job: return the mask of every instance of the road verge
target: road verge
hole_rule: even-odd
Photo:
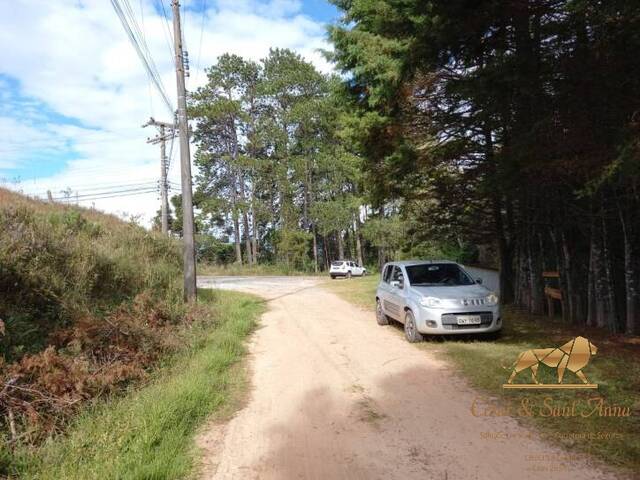
[[[215,321],[200,325],[194,324],[190,344],[168,360],[155,372],[152,380],[145,386],[123,397],[104,401],[84,411],[70,427],[65,435],[52,438],[39,448],[17,452],[13,476],[28,479],[147,478],[180,479],[188,477],[195,469],[199,456],[194,440],[197,429],[213,416],[225,417],[235,407],[246,382],[241,370],[236,367],[245,352],[244,342],[264,308],[254,296],[234,292],[201,291],[199,296],[213,312]]]

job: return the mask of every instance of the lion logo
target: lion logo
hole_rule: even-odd
[[[536,385],[541,385],[537,378],[537,371],[541,363],[553,368],[557,368],[557,372],[558,384],[561,384],[566,370],[574,372],[577,376],[585,385],[589,383],[582,369],[588,365],[591,355],[597,354],[597,347],[584,337],[578,336],[560,347],[556,348],[533,349],[522,352],[514,363],[511,375],[508,380],[507,385],[512,383],[517,374],[530,368],[533,381]]]

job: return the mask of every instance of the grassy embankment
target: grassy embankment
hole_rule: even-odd
[[[640,470],[640,344],[637,339],[626,339],[595,329],[589,329],[565,324],[559,320],[531,316],[507,307],[503,312],[504,326],[501,338],[494,342],[475,338],[434,338],[418,344],[418,348],[444,355],[451,359],[472,385],[476,387],[489,398],[497,399],[496,405],[513,404],[517,413],[523,399],[536,407],[537,416],[518,418],[537,427],[541,436],[572,451],[590,454],[610,465],[628,468],[636,472]],[[589,380],[599,385],[598,390],[575,391],[523,391],[503,390],[502,385],[508,379],[511,366],[520,352],[530,349],[559,346],[579,335],[589,338],[599,348],[598,353],[584,370]],[[585,407],[588,400],[595,397],[602,397],[608,405],[630,406],[631,415],[627,417],[601,417],[596,413],[588,417],[574,416],[540,416],[539,413],[550,413],[543,403],[545,398],[551,398],[554,406],[570,406],[574,400],[579,400],[581,406]],[[372,328],[377,328],[374,317],[376,287],[379,279],[377,275],[349,281],[328,282],[327,287],[347,300],[372,312]],[[540,369],[543,383],[554,383],[554,372],[544,366]],[[528,383],[532,380],[528,372],[521,372],[517,378],[517,382]],[[567,372],[565,382],[580,382],[573,373]],[[583,408],[575,411],[589,413],[592,408]],[[402,334],[401,326],[397,325],[396,332]],[[604,438],[588,438],[600,435]]]
[[[284,264],[261,264],[249,266],[250,265],[239,265],[235,263],[225,265],[203,264],[198,264],[198,275],[234,276],[304,276],[327,275],[327,272],[320,272],[317,274],[313,272],[307,272],[293,269],[288,267]]]
[[[181,300],[181,256],[178,242],[92,210],[43,203],[0,189],[0,477],[49,478],[183,478],[194,465],[192,434],[209,413],[229,408],[242,376],[233,366],[243,353],[242,343],[262,307],[244,294],[204,295],[198,306],[186,307]]]
[[[34,451],[22,451],[19,468],[20,478],[31,479],[181,479],[186,478],[196,470],[198,454],[193,441],[196,430],[214,415],[216,419],[227,418],[238,404],[245,387],[245,376],[237,363],[244,352],[244,339],[252,329],[263,307],[250,296],[231,292],[200,291],[200,301],[205,301],[216,311],[215,322],[200,325],[191,332],[191,345],[177,354],[153,375],[153,379],[144,387],[125,396],[100,403],[82,413],[69,429],[65,436],[56,438]]]

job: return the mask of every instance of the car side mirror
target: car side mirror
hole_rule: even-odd
[[[477,284],[482,284],[483,282],[482,278],[477,278],[476,281]]]
[[[390,283],[391,286],[394,287],[399,287],[400,282],[396,280],[392,280]]]

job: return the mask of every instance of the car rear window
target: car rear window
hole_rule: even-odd
[[[333,261],[332,264],[334,266],[343,266],[341,265],[345,262],[339,261]]]

